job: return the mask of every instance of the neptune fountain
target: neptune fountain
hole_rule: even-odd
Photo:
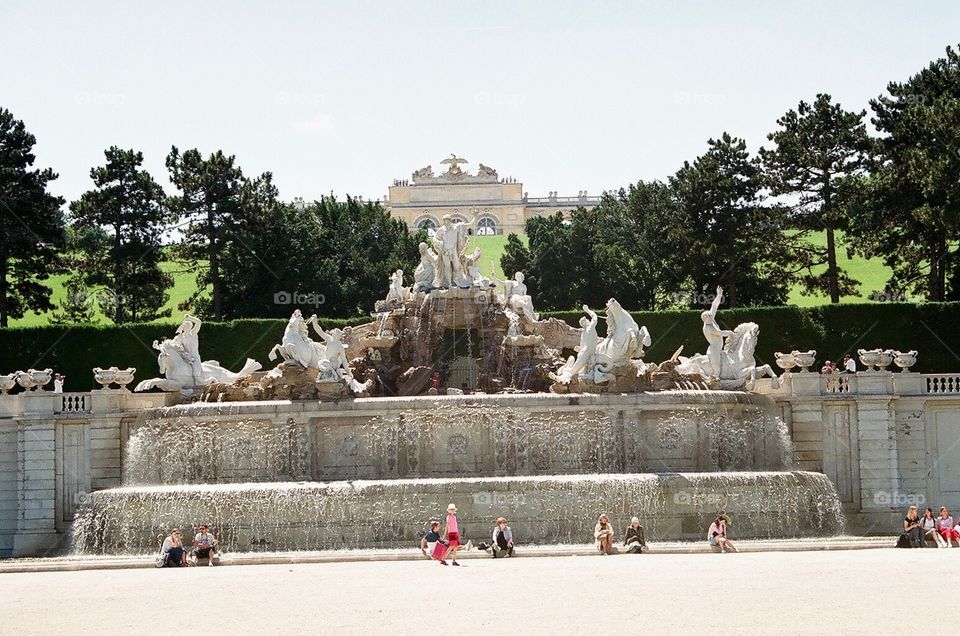
[[[586,305],[578,329],[555,318],[540,319],[520,272],[506,282],[479,271],[480,250],[469,248],[468,224],[446,218],[430,244],[420,243],[420,262],[408,287],[402,270],[391,274],[385,299],[377,302],[370,323],[325,331],[316,317],[293,312],[280,341],[268,353],[277,366],[264,371],[251,359],[236,373],[199,356],[200,321],[188,315],[172,339],[154,343],[162,376],[139,383],[137,391],[158,389],[179,395],[181,404],[142,411],[129,427],[121,487],[92,492],[74,524],[74,550],[95,553],[143,553],[155,549],[155,537],[170,526],[206,521],[216,528],[227,551],[302,550],[414,545],[417,531],[451,501],[458,503],[466,536],[481,536],[496,517],[504,514],[523,541],[541,543],[587,542],[598,512],[606,512],[617,522],[639,515],[653,540],[701,538],[707,518],[722,511],[732,517],[738,537],[819,536],[840,533],[844,523],[834,485],[821,473],[794,470],[791,441],[772,399],[751,391],[758,377],[775,373],[752,358],[760,328],[751,322],[723,331],[715,321],[719,299],[703,316],[706,353],[654,363],[643,360],[652,335],[612,298],[605,304],[605,336],[598,335],[599,314]],[[438,368],[447,374],[446,389],[434,380]],[[466,363],[460,386],[448,380]]]

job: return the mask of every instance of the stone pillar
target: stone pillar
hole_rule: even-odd
[[[55,457],[55,421],[52,417],[43,419],[22,418],[18,422],[18,467],[20,476],[18,487],[18,518],[17,533],[14,538],[13,556],[38,555],[56,546],[59,537],[56,532],[55,501],[56,492]]]
[[[901,488],[896,431],[895,411],[892,397],[878,395],[874,397],[860,395],[857,400],[861,502],[861,511],[869,516],[864,521],[868,525],[867,530],[871,532],[889,531],[896,528],[890,525],[895,520],[898,509],[896,503]]]

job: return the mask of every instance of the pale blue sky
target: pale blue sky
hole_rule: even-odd
[[[0,8],[0,104],[12,110],[38,138],[38,162],[61,173],[54,190],[71,200],[90,187],[88,172],[111,144],[142,150],[155,177],[168,187],[163,160],[171,145],[234,153],[247,174],[272,171],[283,198],[314,198],[331,191],[381,198],[392,180],[455,153],[522,180],[532,197],[556,190],[566,196],[585,188],[592,194],[642,179],[663,178],[704,150],[707,139],[726,130],[759,147],[781,113],[819,92],[828,92],[850,109],[861,109],[893,79],[904,79],[960,41],[960,2],[484,2],[151,2],[5,2]]]

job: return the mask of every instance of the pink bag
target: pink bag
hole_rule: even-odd
[[[441,541],[437,541],[433,550],[432,557],[437,560],[443,560],[444,557],[448,548],[448,545]]]

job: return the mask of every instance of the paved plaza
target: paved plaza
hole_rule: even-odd
[[[939,595],[923,593],[919,584],[905,589],[896,583],[922,573],[921,580],[952,580],[960,565],[960,550],[872,550],[782,553],[619,555],[466,560],[459,569],[425,561],[268,565],[211,568],[99,570],[0,575],[0,594],[5,609],[1,632],[11,634],[182,634],[186,632],[272,634],[500,634],[523,633],[552,634],[818,634],[887,634],[949,612]]]

